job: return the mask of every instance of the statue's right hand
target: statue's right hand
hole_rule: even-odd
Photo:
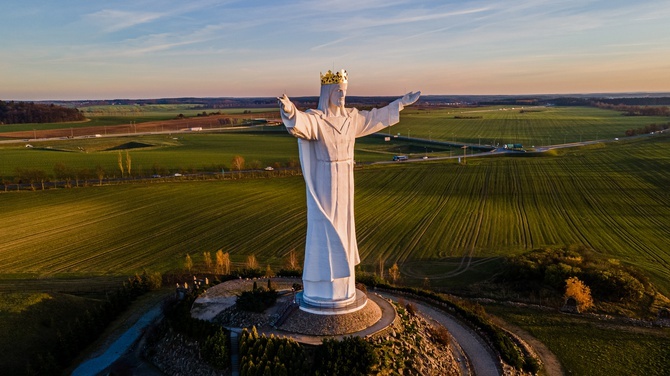
[[[281,97],[277,97],[279,106],[281,110],[287,113],[290,112],[291,106],[291,102],[286,94],[284,93]]]

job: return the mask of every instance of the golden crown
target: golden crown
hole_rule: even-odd
[[[321,85],[337,84],[342,83],[348,83],[348,75],[346,70],[342,69],[341,71],[334,73],[330,70],[325,74],[320,74],[321,81]]]

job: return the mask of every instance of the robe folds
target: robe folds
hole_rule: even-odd
[[[360,263],[355,231],[354,210],[354,180],[353,176],[355,139],[377,132],[399,121],[399,113],[403,108],[400,99],[383,108],[360,112],[356,109],[346,109],[345,116],[328,117],[322,111],[316,110],[299,111],[294,106],[287,111],[281,110],[282,119],[289,132],[298,139],[300,160],[306,186],[307,204],[307,228],[303,277],[305,284],[305,294],[321,299],[348,299],[355,293],[354,266]],[[313,282],[316,288],[309,289],[309,282]]]

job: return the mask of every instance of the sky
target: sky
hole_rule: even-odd
[[[366,0],[272,1],[258,0],[159,0],[4,0],[0,17],[0,100],[60,100],[189,97],[218,97],[303,96],[318,96],[320,71],[346,69],[349,74],[348,95],[398,95],[419,89],[424,94],[548,94],[670,91],[670,2],[666,0],[484,0],[480,1]]]

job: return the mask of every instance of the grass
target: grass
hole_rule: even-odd
[[[625,130],[633,128],[639,128],[652,123],[666,123],[670,120],[666,117],[638,117],[622,116],[619,112],[588,107],[550,107],[536,108],[537,112],[520,112],[521,108],[500,107],[455,108],[425,111],[411,107],[402,111],[402,122],[388,130],[393,134],[400,133],[401,135],[429,139],[455,141],[476,144],[493,144],[520,143],[527,147],[535,145],[559,144],[599,139],[611,139],[624,136]],[[458,116],[474,118],[457,119]]]
[[[296,139],[287,133],[273,129],[265,131],[243,132],[235,131],[223,133],[185,133],[170,135],[153,135],[30,142],[33,148],[26,148],[24,143],[0,145],[0,177],[10,181],[14,179],[17,167],[40,169],[53,176],[54,164],[59,163],[76,170],[87,169],[94,171],[99,164],[104,168],[108,177],[120,176],[117,153],[121,152],[125,161],[126,151],[130,154],[133,174],[149,176],[158,168],[172,172],[197,171],[205,170],[210,171],[230,170],[232,158],[236,155],[243,156],[247,164],[258,160],[262,167],[278,164],[285,165],[288,161],[298,161],[298,149]],[[389,143],[377,138],[365,138],[356,143],[356,161],[367,162],[391,160],[395,154],[402,153],[407,154],[408,148],[412,148],[411,144],[395,141]],[[422,154],[424,149],[415,147],[411,149]],[[441,154],[432,152],[433,157]]]
[[[34,354],[44,348],[52,348],[57,343],[57,331],[66,329],[83,312],[98,305],[97,301],[65,294],[32,292],[34,293],[15,292],[11,293],[0,293],[0,351],[3,355],[0,359],[0,368],[4,374],[25,374],[28,361],[32,362],[34,368],[37,359],[32,358],[27,354]]]
[[[234,155],[242,155],[247,163],[258,159],[263,167],[277,162],[284,164],[292,159],[298,160],[297,141],[288,134],[266,133],[232,133],[204,134],[153,135],[129,137],[80,139],[32,143],[35,148],[27,148],[22,144],[0,146],[0,177],[11,180],[17,167],[43,169],[49,174],[53,174],[53,166],[57,163],[61,163],[75,170],[86,169],[94,170],[98,164],[107,171],[107,177],[120,176],[117,153],[121,152],[125,161],[126,150],[130,154],[134,175],[151,175],[157,167],[172,171],[201,170],[218,171],[222,166],[228,170]],[[124,149],[125,144],[145,147]]]
[[[670,328],[646,328],[602,320],[595,317],[572,315],[504,306],[496,306],[488,305],[486,310],[524,329],[543,343],[558,357],[567,375],[637,375],[641,376],[666,375],[670,365],[670,350],[667,345],[670,341]]]

